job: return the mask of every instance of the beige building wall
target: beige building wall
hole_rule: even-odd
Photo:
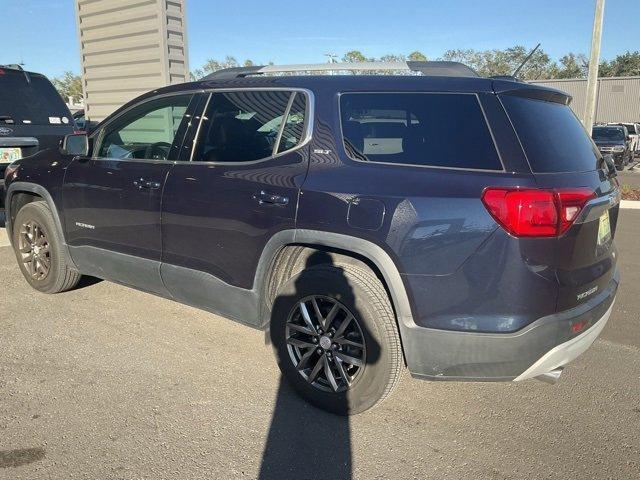
[[[603,77],[598,79],[597,89],[596,122],[640,122],[640,77]],[[569,93],[573,98],[570,106],[581,120],[584,116],[586,104],[587,79],[555,79],[535,81],[530,83],[543,85]]]
[[[86,116],[93,121],[100,121],[128,101],[145,92],[162,86],[189,81],[189,75],[186,30],[185,0],[76,0],[76,16],[80,46],[83,90],[85,101]]]

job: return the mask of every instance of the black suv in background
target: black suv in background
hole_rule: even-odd
[[[91,135],[67,135],[61,149],[50,149],[13,163],[7,171],[7,229],[23,276],[38,292],[55,293],[73,288],[83,275],[97,276],[213,312],[268,332],[284,375],[304,399],[336,413],[358,413],[375,405],[391,393],[405,365],[414,377],[435,380],[518,381],[534,378],[556,381],[564,365],[584,352],[602,331],[612,311],[619,279],[614,239],[620,195],[613,165],[609,167],[568,105],[570,97],[563,92],[510,79],[481,78],[464,65],[434,62],[245,68],[218,72],[205,80],[157,89],[128,103],[103,121]],[[423,75],[260,76],[271,71],[402,68]]]
[[[49,80],[42,74],[24,71],[19,65],[0,65],[0,179],[4,177],[4,171],[10,163],[20,158],[32,155],[42,149],[53,148],[57,149],[62,138],[66,135],[74,132],[75,126],[72,115],[59,94]],[[4,194],[0,193],[0,208],[2,208]],[[0,180],[0,192],[3,191],[4,181]]]
[[[631,138],[625,125],[607,125],[605,126],[594,126],[592,132],[592,138],[602,154],[611,154],[617,169],[621,170],[632,162],[634,157],[634,153],[631,147]]]

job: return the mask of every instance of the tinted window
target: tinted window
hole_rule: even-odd
[[[193,158],[197,161],[228,162],[244,162],[258,160],[272,156],[274,152],[286,150],[295,146],[300,141],[304,124],[304,95],[285,91],[248,91],[213,93],[200,129],[200,135]],[[296,95],[284,126],[281,137],[279,137],[284,117],[292,94]],[[280,146],[276,147],[277,138],[281,138]]]
[[[16,124],[61,125],[73,123],[70,113],[64,102],[49,80],[42,76],[34,74],[29,76],[30,82],[25,76],[24,72],[6,69],[0,69],[0,123],[4,123],[8,120]]]
[[[596,148],[581,124],[568,106],[561,104],[507,95],[503,95],[502,101],[520,139],[533,172],[541,173],[590,171],[596,169],[599,156]]]
[[[621,128],[617,128],[595,127],[592,132],[592,138],[597,141],[623,141],[625,138],[624,132]]]
[[[637,133],[636,130],[635,124],[626,124],[624,125],[627,129],[629,134],[635,135]]]
[[[109,158],[161,159],[175,160],[176,145],[173,144],[179,127],[185,118],[185,113],[193,95],[189,94],[165,97],[147,102],[133,108],[106,126],[97,156]]]
[[[306,96],[301,93],[295,92],[293,101],[284,126],[282,135],[278,149],[278,152],[282,152],[291,149],[300,143],[304,131],[306,111]]]
[[[472,169],[502,170],[501,164],[476,95],[457,94],[382,93],[342,94],[341,99],[342,127],[346,152],[353,158],[368,161]]]

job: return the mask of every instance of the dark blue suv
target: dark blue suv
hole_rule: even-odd
[[[162,88],[133,100],[103,121],[90,136],[68,135],[62,145],[14,162],[6,171],[7,228],[23,275],[35,289],[51,294],[75,287],[81,275],[96,276],[214,312],[268,332],[284,375],[301,395],[317,406],[338,413],[358,413],[375,405],[391,393],[405,365],[414,377],[433,380],[514,381],[535,378],[556,381],[563,366],[586,350],[602,330],[611,312],[619,280],[614,242],[620,195],[614,167],[604,159],[570,109],[568,94],[506,78],[481,78],[463,65],[427,62],[392,66],[412,70],[413,75],[263,75],[275,71],[314,70],[322,67],[258,67],[221,71],[201,81]],[[382,69],[386,65],[366,64],[357,68]]]

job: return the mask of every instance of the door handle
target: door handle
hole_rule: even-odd
[[[289,202],[289,198],[286,196],[278,195],[269,193],[264,191],[260,191],[260,192],[253,195],[253,199],[260,205],[269,205],[286,206]]]
[[[161,185],[159,182],[155,181],[145,180],[144,178],[140,178],[140,179],[133,182],[134,186],[135,186],[139,189],[159,189]]]

